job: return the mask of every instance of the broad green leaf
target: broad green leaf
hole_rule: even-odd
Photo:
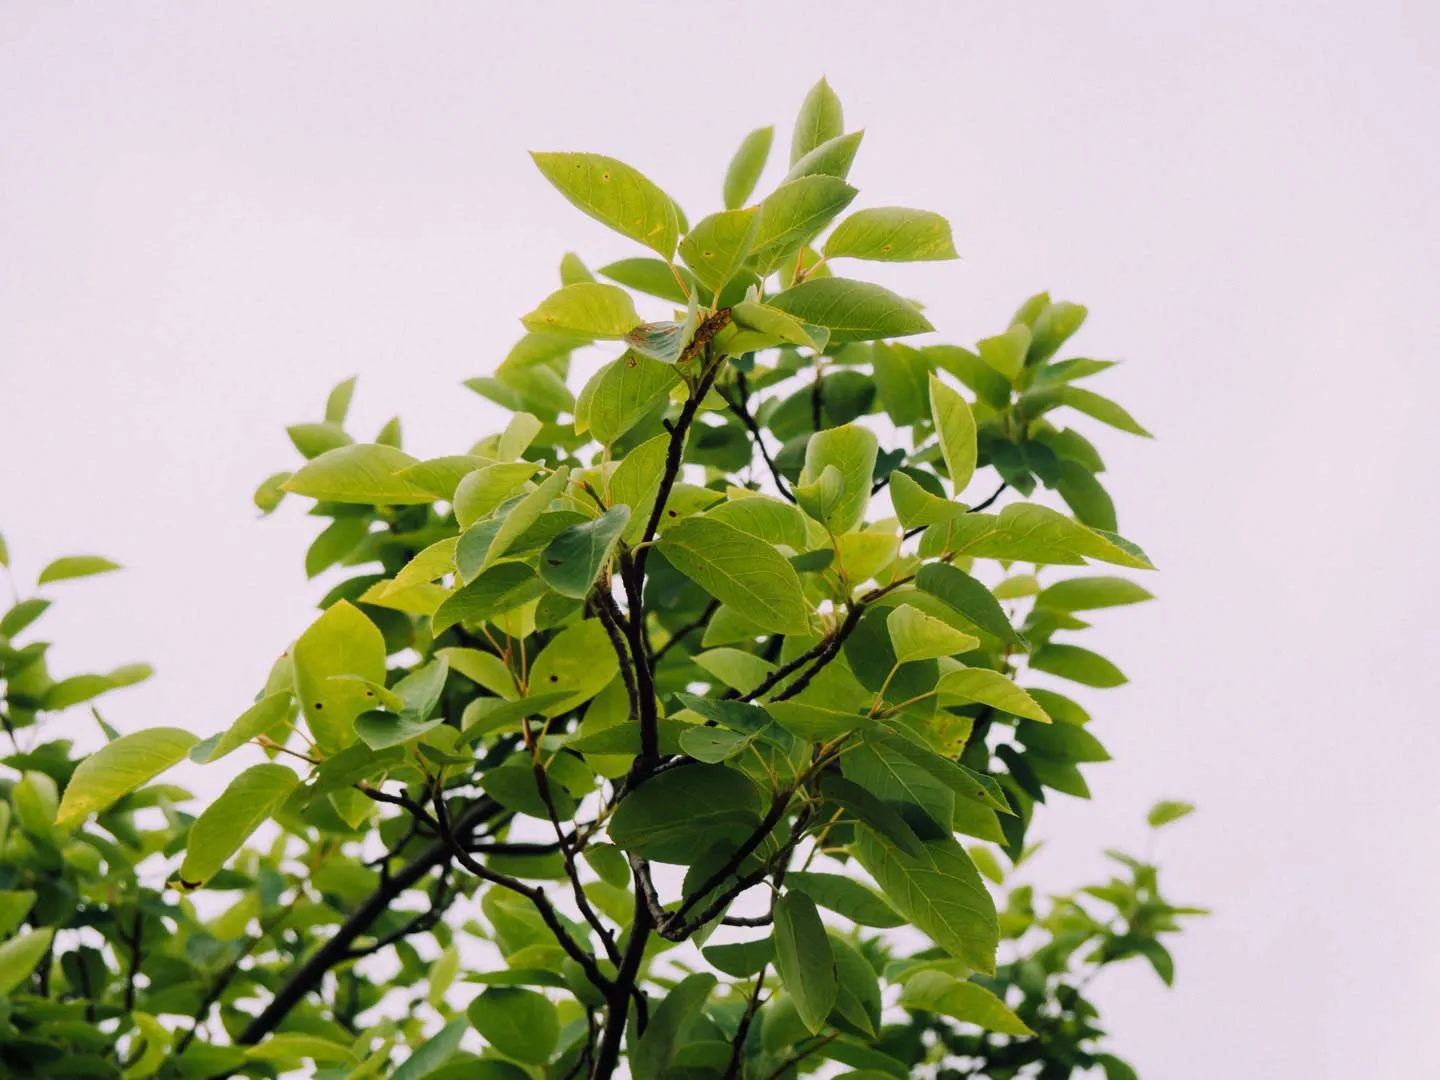
[[[723,201],[726,210],[733,210],[743,206],[753,193],[768,158],[773,140],[774,128],[767,126],[750,132],[745,137],[728,165],[723,187]]]
[[[969,483],[975,470],[977,459],[976,424],[969,406],[963,397],[932,374],[930,378],[930,394],[931,412],[954,494],[958,498]]]
[[[100,556],[69,556],[56,559],[41,570],[38,581],[41,585],[58,581],[95,575],[120,569],[120,565]]]
[[[792,700],[765,703],[765,708],[782,728],[793,735],[807,742],[827,742],[869,725],[870,721],[866,717],[854,712],[843,712],[825,707]],[[862,708],[865,703],[856,701],[856,705]]]
[[[1119,404],[1101,395],[1080,387],[1068,385],[1039,387],[1023,395],[1020,404],[1027,417],[1033,419],[1054,408],[1068,406],[1122,431],[1144,437],[1151,437],[1149,432],[1142,426]]]
[[[357,380],[355,376],[336,384],[328,396],[324,413],[325,422],[343,426],[346,419]]]
[[[805,176],[814,175],[826,175],[845,180],[864,135],[862,130],[829,139],[815,147],[794,163],[781,183],[786,183]]]
[[[1147,822],[1151,827],[1158,828],[1187,816],[1196,810],[1195,805],[1188,802],[1168,800],[1163,800],[1158,802],[1152,807],[1147,816]]]
[[[775,665],[753,654],[732,648],[716,648],[698,654],[693,658],[696,664],[717,678],[725,685],[733,689],[745,691],[759,684],[775,670]]]
[[[682,1032],[708,999],[718,981],[710,973],[694,973],[681,980],[660,1002],[643,1034],[634,1045],[630,1066],[634,1080],[665,1080],[676,1075],[676,1056],[682,1046]]]
[[[319,1036],[299,1033],[280,1033],[269,1037],[264,1041],[245,1050],[246,1059],[282,1063],[309,1059],[319,1064],[356,1064],[356,1055],[348,1047]]]
[[[55,780],[43,771],[24,771],[20,781],[10,789],[10,801],[14,807],[16,817],[23,828],[48,842],[53,841],[53,829],[58,811],[59,795]]]
[[[838,467],[832,464],[825,467],[811,480],[803,470],[799,481],[793,487],[792,492],[800,509],[813,521],[823,524],[833,518],[846,496],[845,478]]]
[[[925,559],[947,552],[959,555],[1046,564],[1084,565],[1086,558],[1139,569],[1155,569],[1146,555],[1133,543],[1112,533],[1092,529],[1057,511],[1035,503],[1015,503],[1005,506],[998,515],[974,513],[928,528],[921,540],[920,555]]]
[[[102,811],[124,795],[135,790],[183,759],[198,740],[195,735],[182,729],[161,727],[145,730],[127,735],[107,744],[84,759],[76,769],[65,789],[56,820],[57,826],[66,827],[81,822],[92,813]]]
[[[978,648],[981,643],[974,636],[964,633],[908,604],[901,604],[891,610],[886,621],[897,664],[951,656]]]
[[[733,497],[706,511],[704,517],[723,522],[771,544],[784,545],[798,552],[806,549],[808,536],[803,516],[794,506],[780,499],[747,492],[743,497]]]
[[[303,423],[292,425],[286,428],[286,433],[298,452],[308,460],[316,457],[328,451],[353,444],[355,440],[336,423]]]
[[[883,1004],[881,990],[876,970],[854,944],[834,933],[829,933],[830,945],[835,959],[839,985],[834,1014],[872,1039],[880,1029]]]
[[[731,759],[746,749],[753,742],[750,737],[719,728],[701,727],[697,726],[680,733],[679,744],[685,754],[701,762],[716,764]]]
[[[953,793],[947,784],[907,753],[908,743],[903,737],[873,728],[867,731],[865,741],[849,750],[842,761],[844,777],[870,792],[873,796],[896,809],[911,828],[911,833],[902,834],[908,839],[913,832],[920,840],[949,835],[955,802]],[[871,829],[887,843],[908,855],[916,855],[922,853],[871,825]]]
[[[937,971],[921,971],[906,981],[899,1004],[907,1009],[938,1013],[999,1033],[1012,1036],[1025,1036],[1035,1034],[1003,1001],[977,983],[959,980],[948,974]]]
[[[812,1034],[820,1032],[837,1000],[838,984],[835,960],[825,928],[810,897],[802,891],[786,891],[774,904],[775,965],[785,988],[792,998],[802,1021]]]
[[[922,351],[903,344],[890,342],[876,342],[872,347],[874,377],[882,404],[896,426],[913,425],[929,416],[928,378],[930,367]]]
[[[928,563],[917,572],[915,583],[917,588],[936,597],[977,627],[1012,645],[1026,646],[1026,640],[1016,632],[994,594],[981,582],[955,567],[947,564]],[[891,486],[899,483],[898,476]]]
[[[1005,713],[1048,724],[1052,719],[1032,696],[1001,673],[986,668],[965,668],[949,672],[942,677],[937,687],[937,694],[967,701],[980,702]]]
[[[47,956],[54,933],[54,927],[28,930],[0,944],[0,998],[24,984],[41,960]]]
[[[1043,589],[1035,600],[1036,607],[1046,607],[1065,612],[1093,610],[1142,602],[1153,598],[1153,594],[1142,587],[1125,579],[1108,576],[1069,578]]]
[[[447,991],[459,973],[461,958],[458,948],[452,945],[442,951],[440,956],[432,964],[428,973],[427,1003],[433,1008],[441,1008]]]
[[[764,966],[771,962],[774,956],[774,943],[771,937],[756,940],[707,946],[702,949],[703,956],[712,966],[733,978],[743,978],[756,975]]]
[[[892,928],[904,925],[904,920],[879,893],[865,884],[843,875],[793,870],[786,874],[785,882],[789,889],[802,891],[818,905],[834,912],[860,925],[878,928]]]
[[[747,617],[771,633],[806,634],[809,627],[808,611],[796,571],[773,546],[721,521],[704,518],[686,518],[669,527],[658,544],[669,563],[716,599],[744,611]]]
[[[966,511],[964,504],[938,496],[925,488],[903,469],[896,469],[890,475],[891,500],[897,516],[906,529],[942,523],[963,515]]]
[[[857,821],[868,826],[902,850],[912,854],[919,854],[919,840],[914,831],[899,812],[867,788],[845,777],[832,774],[825,776],[822,782],[822,792],[827,800],[842,808]],[[862,768],[857,774],[868,775],[868,768]],[[889,791],[888,783],[882,790]]]
[[[456,565],[462,579],[468,581],[494,564],[531,528],[554,500],[563,494],[569,479],[569,466],[560,466],[516,503],[497,521],[473,526],[462,535],[456,549]]]
[[[1045,672],[1089,686],[1099,688],[1108,688],[1121,685],[1128,681],[1122,672],[1112,663],[1098,654],[1078,646],[1062,644],[1045,644],[1030,655],[1029,664],[1032,669]]]
[[[934,326],[908,301],[877,284],[836,277],[809,279],[770,298],[769,304],[795,316],[805,322],[829,328],[831,344],[904,336],[932,331]]]
[[[332,605],[298,639],[293,648],[295,690],[309,728],[317,744],[326,752],[336,751],[352,741],[354,719],[374,705],[363,682],[334,679],[335,675],[354,675],[373,683],[384,684],[386,648],[380,629],[357,608],[343,600]]]
[[[542,422],[532,414],[521,411],[513,416],[499,439],[498,448],[500,461],[509,461],[519,457],[530,445],[543,428]]]
[[[1045,304],[1030,324],[1032,339],[1026,363],[1033,366],[1049,359],[1082,325],[1088,313],[1084,306],[1061,301]]]
[[[847,257],[877,261],[931,261],[957,258],[948,221],[938,213],[897,207],[881,207],[861,210],[842,221],[826,241],[824,253],[828,259]]]
[[[838,97],[823,77],[808,93],[801,105],[792,136],[790,162],[792,166],[812,150],[829,140],[840,136],[843,132],[843,110]]]
[[[895,525],[893,518],[886,522],[878,522],[865,526],[864,531],[852,532],[839,536],[836,541],[837,561],[847,580],[853,585],[870,580],[892,565],[899,555],[902,538],[900,530]]]
[[[636,257],[616,261],[599,268],[598,273],[632,290],[666,300],[678,306],[685,306],[698,284],[689,270],[682,266],[675,266],[659,259]]]
[[[328,451],[308,462],[282,485],[285,490],[322,501],[379,505],[417,505],[435,502],[436,496],[421,486],[396,474],[418,463],[416,459],[395,448],[378,444],[357,444]]]
[[[437,705],[449,671],[448,661],[440,658],[413,672],[394,686],[393,690],[401,705],[400,713],[369,711],[356,719],[356,733],[373,750],[382,750],[408,742],[444,722],[444,716],[431,716]]]
[[[1017,724],[1016,737],[1027,749],[1048,757],[1076,763],[1088,763],[1109,761],[1111,756],[1102,744],[1084,728],[1066,723],[1055,724],[1035,723],[1028,719]]]
[[[535,598],[545,591],[545,584],[530,567],[522,563],[509,562],[492,566],[443,602],[432,617],[432,633],[437,634],[460,622],[478,623],[490,620]]]
[[[852,202],[858,192],[840,178],[822,175],[809,175],[780,185],[758,205],[758,222],[752,243],[751,263],[762,277],[768,276],[786,259],[794,255]]]
[[[0,637],[13,638],[22,632],[44,613],[51,606],[51,601],[40,598],[30,598],[16,603],[0,619]]]
[[[641,321],[628,292],[616,286],[601,283],[583,282],[563,287],[550,295],[532,312],[521,318],[526,329],[532,332],[560,333],[582,338],[621,340]]]
[[[609,839],[618,847],[653,861],[688,865],[708,848],[724,842],[741,843],[760,821],[760,794],[750,779],[738,771],[721,765],[693,765],[668,770],[645,781],[623,798],[609,824]]]
[[[862,826],[851,849],[857,860],[874,879],[889,902],[916,927],[951,954],[981,973],[993,973],[999,930],[994,904],[971,860],[957,842],[948,836],[926,841],[920,854],[913,857],[887,844],[872,832]]]
[[[573,205],[610,228],[654,250],[664,259],[672,258],[681,228],[681,216],[675,203],[658,187],[636,170],[615,159],[596,154],[533,152],[532,157],[542,173]]]
[[[281,690],[263,697],[238,717],[209,750],[201,763],[208,763],[218,760],[258,736],[266,733],[293,715],[295,705],[294,696],[290,690]]]
[[[296,788],[300,780],[291,769],[279,764],[260,764],[248,768],[233,780],[219,797],[197,818],[190,831],[186,846],[186,854],[178,873],[182,886],[187,889],[197,889],[217,873],[257,827],[274,813]]]
[[[45,692],[42,708],[51,711],[58,711],[89,700],[107,691],[133,685],[148,679],[154,671],[147,663],[124,665],[106,674],[89,674],[70,677],[54,684]]]
[[[596,580],[601,568],[610,558],[620,537],[630,518],[630,507],[622,505],[609,509],[596,520],[570,526],[555,537],[541,554],[539,565],[541,576],[557,593],[579,599],[585,598],[596,585]]]
[[[1117,526],[1115,507],[1107,491],[1090,471],[1072,460],[1060,460],[1059,465],[1059,480],[1053,486],[1081,522],[1091,527],[1114,531]]]
[[[718,293],[742,268],[758,228],[759,216],[756,207],[723,211],[701,219],[680,243],[679,253],[699,281],[713,293]]]
[[[0,938],[9,937],[25,918],[33,907],[38,895],[32,890],[0,890]]]
[[[949,345],[930,345],[922,348],[925,358],[932,365],[946,371],[975,393],[978,400],[996,409],[1004,409],[1009,403],[1012,389],[1008,380],[984,362],[977,354],[959,346]]]
[[[664,471],[670,438],[669,433],[662,433],[636,446],[623,458],[610,477],[608,497],[612,507],[624,505],[631,509],[629,520],[622,533],[622,537],[629,545],[639,542],[652,511]]]
[[[848,533],[862,523],[870,499],[874,469],[878,451],[878,439],[870,429],[855,423],[816,432],[807,443],[803,478],[818,479],[828,466],[834,466],[841,474],[843,489],[841,496],[826,515],[823,522],[834,535]]]
[[[744,301],[732,306],[732,316],[737,326],[752,333],[739,335],[726,346],[728,350],[739,353],[771,347],[776,343],[802,346],[821,352],[828,341],[828,334],[823,328],[808,326],[779,309],[753,301]]]
[[[572,695],[557,705],[549,705],[543,711],[545,716],[556,716],[589,700],[614,679],[619,670],[619,662],[605,629],[598,619],[587,619],[556,634],[532,661],[529,674],[529,694],[534,695],[568,691]]]
[[[489,465],[466,473],[453,490],[452,504],[458,522],[462,529],[467,529],[476,522],[490,516],[536,472],[539,466],[530,462],[508,462]]]
[[[590,432],[599,443],[609,445],[628,431],[648,413],[666,401],[671,390],[682,382],[674,366],[629,351],[597,372],[589,405],[588,417]]]
[[[496,655],[476,649],[451,647],[436,650],[434,656],[446,660],[451,670],[457,672],[500,697],[511,700],[518,696],[512,673],[503,660]]]
[[[396,1068],[389,1080],[443,1080],[438,1071],[460,1050],[461,1040],[469,1026],[467,1018],[462,1017],[450,1021],[438,1032],[415,1049],[414,1053]],[[467,1080],[504,1080],[482,1072],[483,1065],[467,1063],[460,1065]],[[458,964],[458,953],[451,947],[441,957],[453,954]],[[434,975],[432,970],[432,987],[434,984]]]

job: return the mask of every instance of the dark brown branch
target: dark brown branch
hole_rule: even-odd
[[[348,949],[344,957],[345,961],[356,960],[374,954],[411,935],[432,929],[440,920],[455,897],[455,891],[449,887],[447,875],[449,863],[441,863],[440,874],[432,891],[429,909],[413,917],[400,927],[386,934],[368,946]]]
[[[736,1080],[740,1075],[744,1045],[755,1015],[758,1010],[767,973],[768,964],[764,964],[758,974],[746,1008],[739,1023],[736,1034],[732,1041],[732,1050],[730,1062],[721,1080]]]
[[[632,993],[637,992],[637,979],[648,939],[653,927],[650,911],[637,886],[634,913],[628,942],[612,991],[607,995],[606,1018],[597,1055],[590,1075],[593,1080],[609,1080],[618,1066]],[[637,860],[631,856],[632,871]]]
[[[659,649],[655,650],[651,658],[652,664],[659,661],[670,649],[696,630],[704,628],[708,623],[720,606],[720,601],[712,599],[701,615],[694,620],[677,629]]]
[[[781,496],[792,503],[796,501],[776,463],[770,454],[763,439],[761,430],[748,408],[748,393],[744,374],[738,372],[736,382],[740,394],[739,401],[730,399],[727,394],[721,393],[729,409],[745,426],[771,474]]]

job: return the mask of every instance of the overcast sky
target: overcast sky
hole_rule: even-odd
[[[307,623],[326,582],[305,583],[301,556],[316,527],[294,504],[258,523],[249,496],[261,477],[295,463],[283,426],[318,418],[329,386],[359,373],[354,428],[366,438],[398,411],[413,453],[454,453],[501,423],[495,409],[457,384],[497,363],[571,247],[594,266],[633,250],[573,211],[535,173],[526,149],[599,150],[642,168],[697,218],[717,206],[725,162],[745,131],[774,122],[782,148],[804,90],[825,73],[866,138],[852,176],[864,204],[922,206],[949,216],[964,261],[888,268],[876,277],[926,301],[941,340],[967,343],[1001,330],[1017,303],[1040,288],[1091,307],[1077,350],[1126,363],[1093,385],[1127,404],[1158,439],[1098,434],[1123,531],[1152,553],[1160,602],[1104,615],[1091,639],[1130,674],[1131,686],[1083,696],[1116,761],[1090,770],[1093,804],[1060,798],[1035,827],[1052,844],[1033,872],[1054,887],[1105,871],[1101,848],[1144,844],[1143,812],[1158,796],[1194,799],[1203,811],[1161,838],[1167,888],[1217,911],[1177,944],[1178,983],[1168,994],[1142,966],[1107,974],[1095,987],[1117,1047],[1148,1079],[1419,1077],[1440,1066],[1437,832],[1437,499],[1432,321],[1440,281],[1434,5],[1401,1],[710,4],[69,4],[0,4],[0,521],[23,580],[54,554],[99,551],[126,563],[127,573],[55,588],[59,671],[150,659],[161,674],[107,707],[122,729],[161,723],[217,731],[247,705],[275,653]]]

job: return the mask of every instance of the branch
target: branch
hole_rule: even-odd
[[[701,615],[694,620],[677,629],[663,645],[652,654],[651,661],[652,665],[660,660],[670,649],[684,638],[698,629],[705,628],[720,605],[720,601],[712,599]]]
[[[682,924],[685,914],[712,891],[724,883],[763,842],[784,815],[788,807],[794,788],[787,788],[773,795],[770,809],[745,842],[740,845],[723,866],[713,873],[688,897],[682,900],[680,906],[660,923],[658,930],[661,936],[671,940],[670,933],[677,922]]]
[[[343,959],[347,961],[360,959],[380,951],[410,935],[431,929],[437,924],[455,898],[455,891],[448,887],[447,876],[449,865],[448,861],[441,863],[440,874],[432,891],[430,906],[427,910],[416,915],[399,928],[383,936],[370,945],[362,948],[352,948],[347,951]]]
[[[628,1014],[628,1006],[632,994],[637,992],[636,981],[649,936],[653,926],[650,911],[637,886],[633,921],[630,930],[630,937],[612,990],[607,996],[606,1017],[599,1050],[590,1075],[595,1080],[607,1079],[612,1076],[618,1065]],[[631,866],[635,868],[636,858],[631,856]],[[644,997],[641,993],[639,1001],[644,1003]]]
[[[765,445],[760,428],[748,409],[748,393],[744,373],[737,373],[736,385],[740,392],[740,401],[734,401],[722,392],[722,396],[731,412],[739,418],[750,434],[772,476],[780,495],[792,503],[796,503],[796,498],[788,487],[785,480]]]
[[[748,1003],[739,1023],[736,1034],[732,1042],[732,1051],[730,1062],[721,1080],[736,1080],[740,1075],[743,1047],[758,1008],[767,973],[768,964],[763,964],[760,970]]]
[[[394,899],[421,880],[436,866],[447,860],[450,846],[446,839],[436,839],[409,864],[385,881],[341,926],[330,939],[295,971],[260,1014],[253,1019],[234,1040],[239,1045],[254,1044],[273,1031],[308,993],[320,985],[326,973],[343,961],[354,940],[366,932],[372,923],[387,910]],[[483,797],[470,804],[456,823],[457,828],[467,832],[500,813],[503,808],[491,798]]]

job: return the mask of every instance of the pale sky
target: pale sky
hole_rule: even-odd
[[[330,385],[358,373],[354,428],[365,438],[398,411],[410,450],[424,457],[458,451],[502,423],[497,411],[458,382],[490,370],[521,331],[517,318],[551,290],[565,249],[596,265],[635,251],[568,207],[533,170],[526,149],[598,150],[635,164],[698,216],[717,208],[725,162],[746,131],[773,122],[782,148],[804,90],[825,73],[866,138],[852,175],[863,205],[914,205],[948,215],[963,261],[884,268],[874,276],[926,302],[940,340],[967,343],[1001,330],[1017,303],[1040,288],[1091,307],[1077,351],[1126,363],[1093,385],[1127,404],[1157,440],[1098,433],[1123,531],[1152,553],[1158,603],[1104,614],[1090,639],[1132,677],[1123,690],[1081,693],[1116,761],[1089,770],[1094,802],[1058,798],[1034,829],[1051,842],[1033,875],[1059,888],[1107,871],[1101,848],[1145,844],[1144,811],[1158,797],[1194,799],[1203,811],[1161,838],[1167,890],[1217,911],[1176,943],[1177,988],[1167,993],[1143,965],[1114,971],[1094,985],[1116,1048],[1148,1079],[1420,1077],[1440,1068],[1436,759],[1437,529],[1433,402],[1440,385],[1424,326],[1440,289],[1435,7],[1394,2],[737,4],[72,4],[0,4],[0,517],[23,581],[55,554],[103,552],[128,571],[53,589],[62,602],[47,618],[60,672],[149,659],[160,675],[105,708],[121,729],[173,723],[208,735],[245,708],[276,652],[308,622],[329,578],[306,584],[301,559],[316,526],[295,503],[261,524],[249,501],[258,480],[297,461],[283,426],[318,418]]]

